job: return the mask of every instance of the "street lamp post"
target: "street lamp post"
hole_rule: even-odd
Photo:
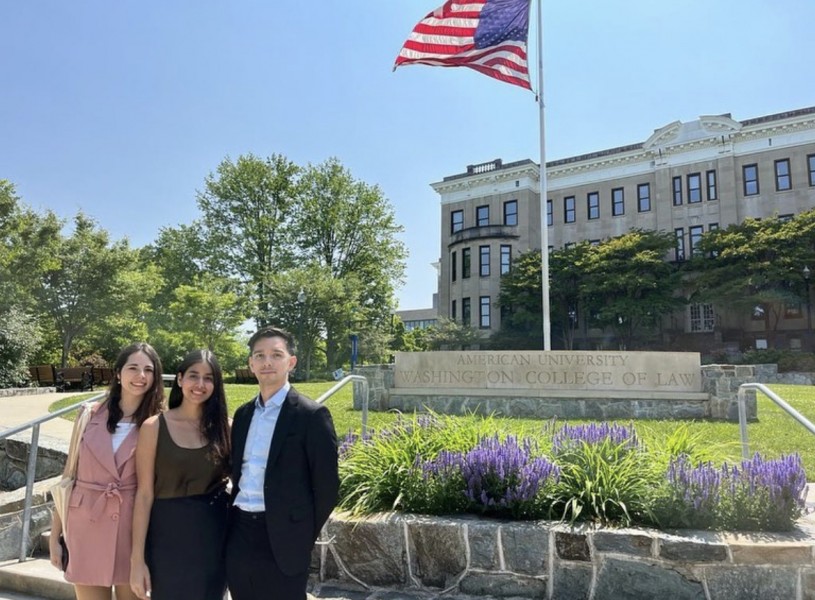
[[[301,351],[303,344],[303,331],[304,311],[304,307],[306,299],[306,294],[303,288],[300,288],[296,298],[298,305],[298,354],[300,354],[302,358],[305,358]],[[300,371],[302,374],[302,366]]]
[[[811,271],[808,266],[805,265],[802,271],[802,273],[806,282],[806,296],[807,318],[807,337],[809,344],[809,350],[812,351],[812,325],[811,302]]]

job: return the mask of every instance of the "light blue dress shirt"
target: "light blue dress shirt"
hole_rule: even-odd
[[[261,400],[260,393],[255,399],[254,411],[248,432],[241,467],[240,490],[233,504],[242,510],[249,512],[260,512],[265,511],[264,495],[264,486],[266,465],[273,435],[283,403],[291,387],[290,383],[286,382],[284,386],[269,398],[265,405]]]

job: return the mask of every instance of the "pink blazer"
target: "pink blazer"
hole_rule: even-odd
[[[69,582],[85,585],[108,586],[129,584],[132,518],[137,481],[136,477],[135,456],[138,432],[135,427],[126,437],[114,456],[111,436],[106,427],[108,415],[107,404],[90,409],[95,411],[88,423],[80,444],[76,484],[70,496],[67,520],[67,542],[70,558],[65,577]]]

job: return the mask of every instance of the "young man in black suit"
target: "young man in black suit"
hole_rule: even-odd
[[[228,585],[233,600],[305,600],[311,549],[336,503],[339,489],[337,440],[329,410],[292,389],[287,377],[296,364],[294,339],[290,333],[276,328],[266,328],[254,333],[249,342],[250,353],[249,367],[259,382],[259,395],[236,411],[232,427],[231,475],[233,504],[226,550],[226,562]]]

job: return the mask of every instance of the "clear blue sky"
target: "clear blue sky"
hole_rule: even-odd
[[[439,256],[439,199],[428,184],[492,158],[539,160],[537,107],[533,94],[469,70],[408,66],[391,73],[394,58],[413,26],[443,0],[353,0],[307,3],[300,0],[40,1],[4,2],[0,9],[0,177],[12,180],[26,204],[68,217],[83,209],[116,238],[127,236],[136,247],[153,241],[160,227],[188,223],[198,216],[195,193],[222,159],[250,152],[263,157],[277,152],[302,165],[336,157],[358,178],[380,186],[395,208],[410,255],[404,288],[399,289],[400,309],[428,307],[436,285],[433,263]],[[550,160],[641,141],[669,122],[728,112],[738,120],[815,105],[815,79],[813,75],[815,0],[549,0],[543,4],[547,156]]]

